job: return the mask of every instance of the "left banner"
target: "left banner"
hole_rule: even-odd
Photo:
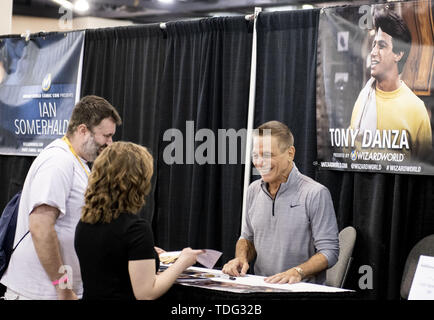
[[[38,155],[40,151],[52,141],[62,136],[66,133],[70,116],[75,103],[79,100],[85,31],[73,32],[48,34],[29,38],[6,38],[0,39],[0,154],[33,156]]]

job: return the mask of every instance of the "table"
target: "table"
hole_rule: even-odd
[[[356,291],[303,282],[295,284],[268,284],[264,282],[264,277],[253,275],[247,275],[244,277],[230,278],[219,270],[195,267],[191,267],[186,270],[187,272],[180,276],[177,281],[173,286],[161,299],[165,301],[195,302],[200,301],[257,301],[306,300],[333,300],[356,299]]]

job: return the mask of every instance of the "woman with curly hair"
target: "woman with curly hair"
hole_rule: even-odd
[[[154,247],[151,225],[146,220],[139,218],[136,214],[145,202],[145,198],[151,187],[151,179],[153,172],[153,159],[146,148],[130,142],[115,142],[101,153],[94,163],[85,195],[85,203],[83,207],[81,219],[76,228],[75,239],[75,247],[79,261],[84,290],[83,299],[156,299],[165,293],[171,286],[182,271],[196,262],[197,256],[204,251],[185,248],[176,262],[165,271],[160,274],[156,274],[159,268],[159,259]]]

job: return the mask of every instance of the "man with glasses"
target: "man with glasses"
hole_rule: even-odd
[[[121,118],[113,106],[103,98],[95,96],[85,96],[74,107],[66,135],[61,139],[57,139],[47,146],[33,162],[26,177],[20,201],[14,245],[23,238],[13,253],[7,269],[0,282],[7,287],[4,299],[34,299],[38,300],[55,299],[76,299],[82,296],[82,284],[78,259],[74,249],[74,239],[75,229],[81,215],[81,209],[84,203],[84,196],[90,172],[88,163],[94,161],[99,153],[111,143],[116,130],[116,126],[121,124]]]
[[[277,121],[270,121],[260,126],[254,133],[252,159],[254,165],[261,175],[261,179],[255,181],[249,186],[247,196],[247,209],[242,222],[241,236],[237,242],[235,258],[228,262],[223,268],[223,272],[233,276],[244,276],[249,268],[249,264],[256,258],[254,265],[254,274],[268,277],[264,281],[271,283],[293,283],[303,281],[321,284],[325,284],[325,270],[336,263],[339,252],[338,229],[331,196],[327,188],[299,172],[293,161],[295,153],[294,140],[291,132],[286,125]]]

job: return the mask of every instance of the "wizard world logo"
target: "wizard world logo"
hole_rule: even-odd
[[[351,158],[353,161],[357,160],[357,158],[358,152],[355,150],[354,149],[351,153]]]
[[[44,78],[42,82],[42,90],[46,92],[47,91],[50,89],[51,85],[51,81],[52,81],[51,77],[51,73],[48,73]]]

